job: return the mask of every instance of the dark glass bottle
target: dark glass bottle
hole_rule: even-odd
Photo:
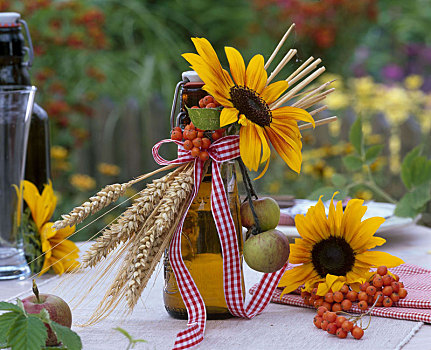
[[[30,48],[25,47],[25,42],[24,37],[21,31],[21,23],[19,14],[7,13],[0,13],[0,85],[13,85],[30,86],[31,82],[28,69],[31,63],[25,61],[26,52],[29,51],[30,57],[32,57],[32,51],[30,37],[28,37]],[[49,122],[47,113],[38,105],[35,103],[33,109],[28,140],[25,173],[25,179],[30,181],[35,184],[39,191],[43,191],[43,186],[48,183],[51,176],[50,154]]]

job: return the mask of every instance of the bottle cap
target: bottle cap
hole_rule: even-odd
[[[20,18],[20,14],[15,12],[0,12],[0,27],[16,27],[20,26],[20,21],[19,23]]]
[[[194,82],[203,83],[202,79],[201,79],[195,71],[186,71],[182,73],[182,81],[187,80],[190,82]]]

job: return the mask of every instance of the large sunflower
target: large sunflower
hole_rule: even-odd
[[[303,109],[287,106],[274,109],[270,107],[290,85],[285,81],[280,81],[267,85],[267,73],[264,67],[264,57],[259,54],[253,57],[246,68],[241,54],[235,49],[231,47],[225,47],[225,52],[229,63],[231,75],[222,67],[216,53],[209,41],[204,38],[191,38],[199,54],[187,53],[182,56],[191,64],[191,68],[196,71],[205,84],[203,89],[209,93],[224,107],[221,113],[220,122],[221,127],[237,122],[241,125],[240,132],[240,152],[242,160],[249,169],[256,171],[261,163],[267,162],[262,175],[268,167],[270,155],[269,142],[291,169],[298,173],[300,172],[302,159],[301,150],[302,146],[300,133],[297,124],[298,120],[314,123],[312,116]]]
[[[58,275],[71,270],[79,266],[79,262],[76,260],[79,256],[79,249],[74,242],[66,239],[75,231],[75,226],[57,230],[52,227],[53,223],[49,221],[56,207],[57,199],[54,193],[51,182],[45,186],[41,195],[36,186],[32,183],[28,181],[24,181],[23,198],[30,210],[34,222],[37,228],[41,240],[42,252],[45,253],[44,260],[40,275],[45,274],[51,267]]]
[[[283,294],[291,292],[304,283],[305,291],[311,291],[319,282],[317,295],[325,295],[329,290],[338,291],[345,283],[358,290],[360,284],[365,281],[370,268],[385,265],[390,268],[404,263],[401,259],[384,252],[368,250],[385,243],[385,239],[373,236],[385,219],[380,217],[374,217],[361,221],[367,207],[363,205],[363,200],[353,199],[349,201],[344,212],[340,200],[335,208],[331,200],[328,216],[326,216],[324,206],[320,198],[318,203],[309,209],[306,216],[296,214],[295,221],[297,229],[302,238],[295,239],[295,243],[290,245],[290,264],[302,264],[285,272],[279,283],[278,287],[284,287]]]

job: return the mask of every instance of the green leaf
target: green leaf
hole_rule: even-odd
[[[117,327],[113,329],[118,331],[128,338],[131,343],[133,340],[132,336],[125,330],[124,329],[120,327]]]
[[[196,128],[203,130],[215,130],[220,129],[220,116],[221,110],[213,108],[190,108],[186,107],[188,112],[188,115]]]
[[[51,322],[50,316],[47,310],[46,309],[42,309],[39,314],[32,314],[42,320],[45,323],[51,324],[52,320]]]
[[[13,324],[19,317],[24,316],[20,313],[14,312],[8,312],[1,315],[0,316],[0,343],[7,342],[7,336],[10,329]]]
[[[361,118],[357,118],[355,122],[353,124],[350,130],[349,137],[349,139],[352,144],[359,155],[363,155],[363,139],[362,126],[362,122]]]
[[[411,189],[412,187],[412,174],[411,170],[412,164],[415,158],[419,156],[421,152],[421,146],[417,146],[405,156],[402,163],[401,172],[401,177],[403,182],[407,189]]]
[[[21,314],[25,314],[24,313],[23,309],[22,309],[17,305],[11,303],[5,302],[0,302],[0,310],[9,311],[13,311],[17,312]]]
[[[404,217],[408,217],[415,218],[423,209],[427,202],[431,200],[431,183],[425,183],[415,188],[410,192],[404,195],[397,204],[394,213],[397,216]]]
[[[346,177],[340,174],[335,173],[334,175],[333,173],[331,180],[334,186],[340,188],[342,188],[347,182],[347,181]]]
[[[51,327],[56,334],[58,340],[69,350],[81,350],[82,348],[82,343],[80,337],[73,331],[69,328],[61,325],[53,321],[51,321]]]
[[[383,145],[376,145],[369,148],[368,148],[365,154],[365,160],[366,164],[370,165],[371,164],[375,161],[381,152],[383,148]]]
[[[344,164],[348,170],[352,171],[356,171],[361,169],[363,165],[362,159],[357,156],[353,155],[349,155],[342,158]]]
[[[8,335],[8,340],[9,344],[13,350],[40,350],[41,347],[45,345],[46,340],[47,336],[47,330],[43,322],[38,318],[32,315],[27,316],[22,315],[16,319],[11,328]]]
[[[431,160],[427,160],[426,156],[417,156],[411,163],[411,184],[414,186],[418,186],[431,181]]]

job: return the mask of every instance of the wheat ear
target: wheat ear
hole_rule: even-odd
[[[153,180],[144,190],[140,192],[139,196],[135,201],[121,216],[116,223],[109,226],[84,255],[82,259],[83,268],[95,266],[102,258],[104,258],[120,244],[130,238],[132,234],[141,230],[147,218],[164,195],[165,192],[174,178],[183,168],[179,168],[159,179]]]
[[[72,226],[80,223],[90,215],[94,214],[118,199],[119,197],[123,195],[129,187],[159,172],[171,169],[178,166],[178,164],[173,164],[160,168],[150,173],[142,175],[135,179],[129,181],[129,182],[121,184],[113,184],[105,187],[94,196],[79,206],[74,208],[72,211],[67,214],[62,215],[62,220],[59,220],[54,223],[53,228],[57,230],[68,226]],[[184,164],[179,167],[183,168]]]

